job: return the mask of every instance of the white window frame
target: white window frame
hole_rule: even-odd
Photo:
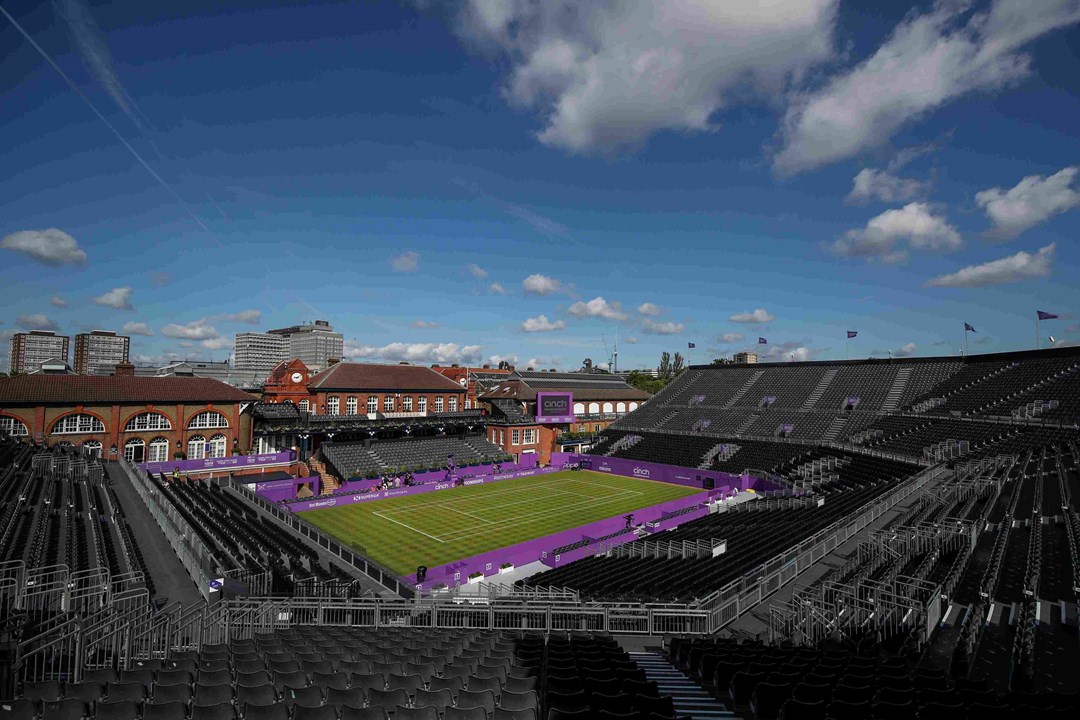
[[[336,396],[332,396],[327,399],[327,404],[326,406],[328,415],[340,415],[340,398]]]
[[[104,424],[97,418],[91,415],[85,414],[69,414],[56,421],[50,434],[80,434],[103,433],[105,432]]]
[[[368,414],[375,414],[378,410],[378,396],[369,396],[367,400],[366,406]]]
[[[131,418],[124,428],[124,432],[136,432],[157,431],[172,430],[171,421],[164,415],[160,413],[148,411],[137,415]]]
[[[523,445],[536,445],[538,433],[536,428],[525,428],[523,435]]]
[[[600,410],[600,404],[592,401],[589,405],[588,414],[592,415],[599,414]]]
[[[458,398],[455,396],[450,396],[448,403],[448,408],[449,412],[456,412],[458,408]]]
[[[148,463],[158,462],[160,463],[167,462],[169,458],[169,441],[165,438],[158,437],[152,440],[147,447],[146,458]]]
[[[82,444],[85,452],[91,457],[101,458],[103,453],[103,447],[101,442],[96,440],[90,440]]]
[[[27,427],[22,421],[17,418],[6,416],[0,416],[0,432],[5,433],[12,437],[23,437],[29,435]]]
[[[403,412],[412,412],[413,408],[413,397],[406,394],[402,399]]]
[[[626,403],[621,401],[616,404],[616,413],[626,413]]]
[[[585,407],[584,403],[574,403],[574,413],[577,415],[585,415]]]
[[[204,459],[206,456],[206,451],[205,446],[207,441],[205,437],[201,435],[197,435],[189,438],[187,444],[187,459],[194,460]]]
[[[513,429],[511,433],[511,445],[520,445],[521,435],[521,429]]]
[[[383,412],[386,413],[393,412],[395,404],[395,399],[393,395],[386,395],[383,399]]]
[[[640,405],[636,402],[631,402],[629,405],[629,411],[633,411],[637,409]]]
[[[310,403],[307,399],[299,400],[298,406],[299,410],[305,412],[309,411],[310,407]]]
[[[427,396],[419,396],[418,401],[418,407],[417,405],[418,412],[427,413]]]
[[[346,400],[346,415],[356,415],[358,410],[358,401],[357,397],[353,396],[349,396]]]
[[[440,413],[444,411],[444,397],[440,395],[435,397],[434,410],[436,413]]]
[[[210,450],[208,456],[210,458],[222,458],[226,456],[228,447],[227,439],[225,435],[219,433],[210,438],[209,442],[210,446]]]
[[[146,444],[144,440],[140,438],[131,438],[125,442],[123,449],[124,458],[129,462],[136,462],[135,457],[134,458],[136,448],[141,448],[143,451],[143,457],[140,462],[146,462]]]
[[[606,414],[614,413],[614,405],[610,402],[603,403],[603,408],[602,412]]]
[[[220,412],[213,410],[206,410],[198,413],[189,420],[187,427],[189,429],[206,429],[229,428],[228,419]]]

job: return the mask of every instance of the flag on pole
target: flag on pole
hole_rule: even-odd
[[[855,331],[849,331],[851,330],[847,331],[847,337],[848,339],[855,338],[859,332]]]
[[[691,342],[689,342],[688,345],[688,349],[693,349],[696,347],[695,343]]]
[[[758,344],[767,344],[767,340],[763,337],[759,337],[758,340]]]
[[[964,322],[964,328],[965,332],[977,332],[973,326],[968,323]]]
[[[1059,315],[1039,310],[1037,310],[1037,319],[1041,320],[1058,319]]]

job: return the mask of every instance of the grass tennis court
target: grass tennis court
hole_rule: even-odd
[[[304,519],[376,561],[402,575],[412,574],[421,563],[433,568],[449,562],[701,492],[700,489],[585,471],[569,471],[331,508],[312,510],[299,513]]]

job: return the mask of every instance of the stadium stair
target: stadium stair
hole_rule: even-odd
[[[835,366],[827,370],[809,396],[803,406],[803,410],[809,410],[813,408],[825,392],[839,371]]]
[[[765,374],[765,370],[759,370],[754,373],[735,394],[724,404],[723,408],[728,409],[734,407],[758,380]]]
[[[325,464],[314,457],[308,459],[308,466],[312,474],[320,476],[320,494],[331,494],[339,488],[340,484],[339,480],[333,475],[329,471]]]
[[[662,655],[652,652],[630,652],[630,656],[644,672],[647,680],[656,682],[661,694],[672,696],[676,717],[697,720],[707,720],[717,718],[733,718],[737,717],[711,695],[668,662]]]
[[[841,432],[848,422],[849,416],[840,415],[832,419],[828,427],[822,437],[822,441],[826,443],[835,442]]]
[[[891,413],[897,410],[912,373],[912,367],[905,365],[900,368],[892,384],[881,409],[883,413]]]

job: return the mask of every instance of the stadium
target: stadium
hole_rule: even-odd
[[[0,0],[0,618],[0,720],[1050,720],[1080,714],[1080,0],[408,0]]]

